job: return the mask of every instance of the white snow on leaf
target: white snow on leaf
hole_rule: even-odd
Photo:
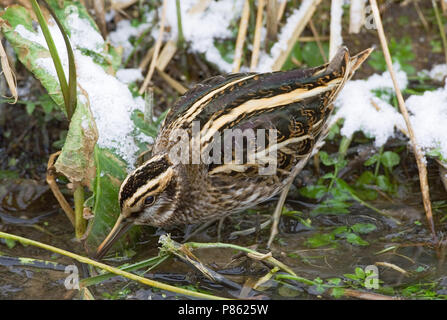
[[[67,19],[67,24],[72,33],[70,40],[74,53],[77,70],[77,77],[78,85],[87,92],[91,110],[99,133],[98,146],[113,150],[129,165],[129,169],[133,167],[137,156],[138,148],[132,135],[135,128],[130,115],[136,110],[144,110],[144,100],[140,98],[134,99],[127,86],[112,75],[105,72],[103,68],[94,62],[92,58],[81,53],[81,49],[88,49],[103,55],[104,41],[100,35],[87,20],[80,18],[76,10],[72,10]],[[63,38],[55,23],[50,21],[49,28],[56,46],[67,77],[68,77],[68,58]],[[22,37],[39,44],[45,48],[48,48],[40,27],[35,33],[28,30],[23,25],[19,25],[14,29]],[[57,79],[56,71],[52,59],[49,57],[36,59],[36,63]],[[141,135],[136,136],[142,142],[148,142],[149,138],[141,139]],[[83,96],[79,94],[79,100],[84,101]]]
[[[410,113],[410,120],[412,124],[418,144],[426,151],[438,149],[444,159],[447,159],[447,80],[444,88],[440,88],[434,91],[425,91],[423,95],[411,95],[406,101],[406,105]]]
[[[129,69],[119,69],[116,73],[116,77],[122,82],[126,84],[129,84],[136,81],[143,80],[143,76],[140,68],[131,68]]]

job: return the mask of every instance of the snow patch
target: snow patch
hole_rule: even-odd
[[[337,108],[335,116],[331,120],[332,123],[341,118],[345,120],[340,134],[350,137],[357,131],[361,131],[370,137],[375,139],[375,145],[379,147],[385,144],[389,137],[393,137],[395,132],[395,128],[406,128],[405,123],[400,113],[391,105],[387,102],[379,98],[374,94],[373,90],[387,90],[394,91],[393,84],[389,73],[385,71],[382,75],[376,74],[365,80],[356,80],[347,82],[334,104]],[[401,89],[406,88],[408,81],[406,73],[400,70],[399,66],[395,65],[399,85]]]
[[[104,55],[104,41],[100,35],[87,20],[80,18],[76,10],[72,10],[66,20],[72,34],[70,40],[74,53],[77,69],[78,84],[87,92],[91,110],[99,133],[98,146],[113,150],[129,165],[129,169],[133,168],[137,156],[138,148],[132,135],[135,128],[130,115],[136,110],[144,111],[144,99],[134,99],[126,84],[120,81],[115,77],[105,72],[103,68],[95,63],[91,57],[82,54],[81,49],[88,49]],[[54,21],[50,21],[49,28],[58,51],[66,75],[68,75],[68,59],[64,41],[62,36]],[[21,36],[48,49],[44,36],[40,28],[35,32],[31,32],[19,24],[15,29]],[[37,59],[36,63],[57,79],[56,71],[52,59],[48,57]],[[125,72],[130,72],[133,77],[137,77],[135,72],[122,70],[121,75],[129,81],[130,75]],[[150,139],[139,134],[136,138],[142,142],[149,142]],[[82,101],[84,96],[80,95],[78,100]]]

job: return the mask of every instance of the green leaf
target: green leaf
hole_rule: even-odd
[[[328,233],[323,234],[317,233],[308,239],[306,242],[309,246],[315,248],[328,245],[333,245],[337,242],[335,242],[335,238],[333,234],[326,234]]]
[[[371,185],[375,184],[376,177],[375,177],[373,172],[369,171],[364,171],[358,179],[357,178],[356,185],[361,186],[367,185]]]
[[[379,159],[380,158],[379,154],[374,154],[374,155],[369,158],[369,159],[364,162],[365,167],[366,166],[369,166],[375,164]]]
[[[341,279],[339,278],[331,278],[327,280],[328,284],[329,284],[337,286],[341,283]]]
[[[412,46],[412,41],[410,37],[406,36],[401,38],[398,42],[393,38],[390,40],[389,45],[390,52],[393,59],[393,63],[397,61],[405,72],[410,75],[415,73],[415,69],[410,64],[415,58],[414,52]],[[387,67],[382,51],[378,50],[373,52],[368,60],[368,64],[378,71],[385,71]]]
[[[120,209],[118,201],[118,194],[121,182],[124,180],[127,174],[126,168],[126,164],[117,157],[111,152],[105,149],[100,148],[96,146],[94,150],[94,155],[96,171],[93,186],[94,199],[92,211],[95,218],[91,220],[89,225],[90,231],[86,241],[87,248],[91,251],[95,250],[109,232],[120,214]],[[129,241],[138,229],[135,226],[131,231],[127,233],[115,247],[122,246]]]
[[[325,180],[329,179],[331,180],[336,178],[336,174],[335,176],[334,172],[330,172],[328,173],[321,177],[321,178]]]
[[[357,233],[366,234],[376,230],[377,229],[376,225],[375,225],[371,223],[358,223],[351,226],[352,231]]]
[[[345,277],[352,280],[357,281],[359,281],[363,279],[361,278],[360,278],[355,274],[344,274]]]
[[[364,188],[365,187],[361,187],[357,189],[355,193],[359,198],[365,201],[371,201],[376,200],[378,196],[378,192],[376,190],[372,189]]]
[[[395,191],[395,187],[391,182],[388,177],[383,175],[379,175],[377,178],[377,184],[381,190],[391,193]]]
[[[369,243],[361,238],[361,237],[354,233],[347,233],[346,236],[347,243],[348,242],[352,244],[363,246],[369,245]]]
[[[0,179],[18,179],[19,177],[19,173],[15,171],[7,170],[0,170]]]
[[[27,103],[26,106],[26,110],[28,115],[32,115],[33,111],[35,110],[36,104],[34,103]]]
[[[339,235],[347,232],[348,231],[348,227],[346,226],[339,226],[341,227],[337,227],[334,231],[331,232],[335,235]]]
[[[398,165],[400,161],[400,157],[397,153],[390,151],[386,151],[381,155],[380,160],[383,165],[391,170],[394,166]]]
[[[79,182],[89,187],[93,194],[88,196],[94,215],[93,219],[89,220],[89,233],[86,239],[86,246],[89,251],[93,250],[103,239],[115,222],[120,210],[118,203],[118,193],[120,184],[127,174],[127,170],[132,164],[123,162],[117,155],[115,150],[102,149],[96,146],[97,136],[96,125],[86,97],[77,100],[77,105],[71,120],[65,143],[55,165],[58,172],[68,177],[71,182],[75,183]],[[64,100],[60,85],[57,77],[46,70],[38,63],[38,59],[50,57],[50,52],[44,47],[37,43],[21,37],[15,29],[18,25],[22,25],[29,31],[35,33],[30,13],[25,8],[15,5],[7,8],[2,17],[5,22],[1,26],[1,30],[14,49],[19,59],[40,81],[59,108],[64,105]],[[86,19],[99,34],[99,30],[80,1],[64,1],[50,0],[48,1],[64,28],[67,35],[70,35],[69,25],[67,16],[75,12],[82,19]],[[118,51],[105,42],[103,48],[93,56],[93,61],[100,65],[108,74],[113,74],[119,65],[120,59]],[[123,238],[120,244],[128,243],[139,228],[135,228]],[[133,134],[145,133],[153,137],[157,134],[155,125],[155,131],[145,132],[136,125]],[[87,51],[78,44],[76,49],[81,51],[85,56],[92,58],[92,52]],[[42,107],[48,111],[55,105],[42,102]]]
[[[344,294],[344,288],[338,287],[334,287],[333,289],[332,287],[331,295],[335,298],[339,298],[343,296]]]
[[[299,189],[299,193],[303,196],[313,199],[319,199],[323,197],[327,192],[327,187],[323,185],[308,185],[310,186],[303,187]]]
[[[313,216],[321,214],[333,214],[331,215],[340,214],[348,214],[349,210],[347,209],[352,205],[342,200],[343,201],[341,201],[337,199],[329,199],[322,202],[324,203],[319,204],[316,208],[311,211],[311,215]]]
[[[323,151],[320,151],[319,153],[321,162],[326,166],[332,166],[336,164],[339,160],[335,157],[330,157],[327,152]]]
[[[356,267],[355,270],[355,274],[358,278],[359,279],[363,279],[367,276],[366,275],[363,269],[359,267]]]
[[[132,113],[131,118],[134,123],[135,127],[139,129],[140,131],[149,136],[155,137],[157,135],[158,131],[157,125],[154,123],[149,123],[144,120],[144,114],[140,111],[136,110]]]
[[[67,52],[69,56],[70,81],[75,81],[74,88],[69,88],[59,55],[46,21],[36,0],[31,0],[31,4],[39,23],[44,36],[56,70],[65,105],[66,112],[68,119],[71,119],[76,103],[76,69],[74,65],[74,60],[72,48],[65,31],[49,5],[44,0],[44,3],[56,22],[64,38],[65,43],[67,47]]]
[[[5,242],[8,248],[11,249],[12,249],[16,246],[16,242],[14,240],[10,239],[5,239]]]
[[[296,69],[297,67],[297,65],[292,61],[292,57],[298,61],[303,61],[301,46],[301,42],[297,41],[294,46],[292,50],[284,64],[281,69],[281,70],[285,71],[287,70]]]
[[[334,140],[335,136],[340,133],[340,128],[337,122],[330,127],[329,132],[327,136],[327,139],[330,140]]]
[[[324,64],[324,60],[321,54],[317,44],[316,42],[309,42],[305,44],[304,44],[302,48],[302,57],[304,62],[310,67],[315,67]],[[325,52],[326,57],[328,57],[328,50],[329,46],[327,42],[326,42],[324,43],[323,44],[323,49]]]

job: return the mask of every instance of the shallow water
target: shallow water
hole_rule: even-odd
[[[342,278],[346,280],[345,274],[353,274],[356,267],[364,268],[369,265],[382,264],[378,267],[381,286],[398,290],[423,283],[437,295],[447,295],[447,266],[445,262],[445,252],[433,245],[431,235],[425,225],[425,218],[417,190],[417,180],[413,179],[409,194],[391,202],[377,201],[372,204],[385,211],[401,222],[401,225],[355,202],[347,215],[322,215],[311,217],[312,228],[305,227],[299,220],[283,216],[280,225],[280,232],[271,249],[273,256],[287,265],[299,276],[312,280],[319,278],[325,281],[331,278]],[[252,290],[253,285],[271,269],[263,262],[252,259],[231,249],[197,249],[192,251],[200,261],[234,283],[233,287],[213,283],[195,269],[176,258],[171,258],[146,274],[146,277],[178,286],[193,287],[212,294],[233,298],[276,299],[307,299],[332,298],[327,292],[322,294],[313,286],[287,280],[266,282],[261,290]],[[30,180],[10,181],[0,184],[0,208],[1,230],[33,239],[78,253],[83,254],[82,245],[74,240],[72,228],[45,184]],[[25,247],[18,243],[10,248],[0,239],[0,299],[80,299],[79,291],[66,289],[65,284],[68,274],[64,272],[66,266],[75,264],[72,260],[32,246]],[[89,288],[96,299],[179,299],[178,295],[158,290],[119,277],[115,277]],[[247,236],[230,236],[236,230],[255,226],[256,215],[244,213],[233,216],[224,222],[221,241],[251,248],[263,253],[268,252],[265,247],[269,234],[269,227]],[[351,226],[359,223],[369,223],[376,226],[376,230],[360,236],[370,244],[366,246],[353,245],[336,236],[335,246],[309,247],[307,240],[318,233],[327,233],[339,226]],[[148,228],[134,249],[136,253],[132,258],[121,262],[105,261],[115,266],[125,262],[132,263],[158,255],[158,240],[163,231]],[[199,242],[217,242],[217,222],[187,241]],[[288,209],[302,210],[305,218],[315,205],[298,198],[291,197],[287,204]],[[445,199],[445,192],[433,172],[431,173],[432,201]],[[37,263],[33,266],[24,266],[17,257],[35,258],[56,263],[54,264]],[[185,228],[170,230],[173,240],[182,243]],[[260,208],[262,213],[267,213],[273,210],[276,201],[271,201]],[[93,270],[84,270],[76,262],[81,278]],[[436,224],[438,230],[446,230],[446,221]],[[396,245],[396,249],[381,253],[379,252]],[[261,222],[266,219],[266,215],[259,216]],[[365,291],[363,287],[354,285],[356,289]],[[403,274],[396,266],[408,272]]]

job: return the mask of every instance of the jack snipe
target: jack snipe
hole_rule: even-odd
[[[240,73],[214,77],[200,83],[180,98],[167,115],[154,145],[152,158],[128,175],[122,184],[119,195],[121,213],[113,229],[98,249],[96,257],[101,258],[118,238],[123,233],[133,224],[141,224],[164,227],[179,224],[195,223],[223,216],[249,208],[278,194],[308,160],[316,144],[324,138],[327,120],[333,108],[332,103],[343,86],[352,76],[355,71],[370,54],[370,48],[351,58],[347,48],[341,48],[331,62],[316,68],[259,74],[255,73]],[[252,141],[254,136],[246,135],[238,142],[234,135],[227,141],[223,135],[229,129],[244,133],[249,129],[265,134],[264,145]],[[177,160],[181,130],[191,138],[186,140],[186,146],[190,147],[182,162]],[[260,173],[260,169],[266,169],[272,160],[274,164],[273,174]],[[238,146],[245,154],[237,160],[235,150]],[[232,151],[227,155],[223,151],[229,143]],[[211,162],[203,161],[205,154]]]

